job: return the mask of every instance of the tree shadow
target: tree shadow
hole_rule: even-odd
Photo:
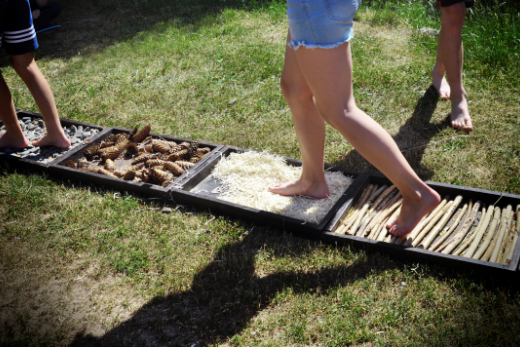
[[[42,58],[53,59],[70,59],[89,52],[102,50],[121,42],[127,41],[138,35],[152,30],[160,34],[168,27],[162,23],[174,23],[177,27],[191,26],[195,30],[206,23],[203,19],[210,15],[216,15],[226,9],[251,9],[269,5],[272,0],[223,0],[138,0],[128,1],[120,0],[88,1],[58,0],[62,8],[62,13],[53,21],[53,25],[60,25],[60,28],[37,34],[39,49],[34,53],[37,60]],[[5,67],[9,65],[9,60],[7,54],[0,54],[0,67]]]
[[[434,175],[434,171],[430,167],[426,166],[422,163],[422,159],[427,146],[434,136],[449,126],[449,117],[440,124],[435,124],[431,123],[431,119],[438,103],[439,97],[435,88],[432,84],[420,99],[415,107],[413,114],[399,130],[397,134],[393,137],[400,149],[402,153],[411,166],[423,180],[428,180]],[[335,165],[359,172],[380,172],[355,150],[352,150],[343,158],[338,161]]]
[[[109,331],[103,336],[99,338],[81,333],[76,336],[71,346],[84,346],[171,345],[176,346],[209,345],[225,341],[242,331],[257,314],[272,304],[274,298],[286,288],[291,288],[294,293],[326,292],[327,289],[345,285],[368,275],[372,268],[368,262],[358,262],[349,267],[327,267],[314,272],[281,271],[262,277],[255,272],[255,258],[259,249],[264,248],[269,250],[274,257],[290,256],[296,257],[310,251],[314,247],[301,247],[289,242],[276,242],[276,238],[266,238],[250,233],[240,241],[223,246],[209,264],[195,275],[190,289],[180,293],[155,298],[141,308],[132,318]]]

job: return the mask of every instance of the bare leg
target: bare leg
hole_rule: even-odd
[[[438,47],[437,62],[432,72],[434,86],[435,86],[443,98],[449,97],[452,105],[451,120],[452,127],[463,130],[472,130],[472,122],[469,113],[465,90],[462,81],[463,54],[462,35],[462,30],[464,23],[466,11],[464,3],[459,3],[448,7],[441,8],[442,18],[442,23],[438,41]],[[449,88],[444,79],[444,72],[445,70],[449,83]]]
[[[446,80],[445,75],[446,70],[444,64],[440,56],[440,52],[438,49],[437,54],[436,63],[432,71],[432,84],[436,89],[442,99],[449,99],[451,90]]]
[[[349,42],[332,49],[312,49],[300,48],[294,52],[301,72],[315,99],[316,106],[322,118],[336,129],[370,162],[387,176],[399,189],[403,197],[403,204],[402,211],[398,219],[387,226],[392,234],[399,235],[408,234],[426,213],[430,212],[440,201],[439,195],[419,179],[400,152],[396,144],[390,136],[381,126],[362,111],[357,108],[354,100],[352,86],[352,61]]]
[[[271,192],[287,196],[300,194],[320,199],[328,196],[329,192],[325,179],[324,172],[324,156],[325,124],[318,111],[315,104],[312,93],[307,84],[299,68],[295,53],[292,48],[286,47],[284,68],[282,73],[281,86],[284,96],[290,108],[298,140],[303,162],[302,175],[298,181],[294,182],[283,183],[269,188]],[[290,32],[288,35],[288,41],[290,41]]]
[[[6,128],[5,132],[0,133],[0,148],[23,148],[28,146],[29,142],[25,137],[18,121],[18,120],[13,102],[12,96],[6,83],[0,71],[0,117]]]
[[[33,142],[33,146],[48,146],[52,145],[61,148],[66,148],[70,146],[70,141],[66,136],[60,123],[52,92],[45,78],[34,61],[32,53],[10,56],[12,66],[27,86],[39,108],[46,125],[47,133],[43,138],[37,141]]]

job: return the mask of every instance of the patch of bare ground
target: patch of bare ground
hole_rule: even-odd
[[[131,317],[132,313],[144,303],[144,299],[136,295],[135,290],[122,275],[109,273],[105,275],[98,262],[79,258],[60,264],[50,264],[44,260],[50,254],[42,255],[33,253],[20,244],[11,244],[9,248],[22,255],[23,260],[15,271],[4,267],[0,271],[0,324],[7,333],[17,336],[28,332],[35,338],[41,338],[46,335],[52,334],[73,337],[71,333],[83,331],[93,336],[101,336],[116,324]],[[41,262],[38,272],[33,271],[36,262]],[[2,256],[10,256],[3,249]]]

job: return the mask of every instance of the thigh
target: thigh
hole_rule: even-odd
[[[354,108],[355,104],[352,87],[352,61],[350,49],[350,43],[347,42],[333,49],[302,49],[295,51],[298,65],[314,97],[321,114],[326,119],[331,116],[342,115],[344,111]]]
[[[287,88],[296,89],[298,95],[312,98],[312,94],[310,89],[301,71],[297,61],[296,56],[294,49],[290,45],[291,39],[291,35],[289,31],[287,38],[287,43],[285,51],[285,56],[284,65],[282,73],[282,84]]]

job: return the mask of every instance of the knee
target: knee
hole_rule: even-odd
[[[317,105],[319,113],[325,121],[331,126],[335,129],[341,132],[341,129],[346,125],[344,124],[349,124],[353,121],[358,118],[359,114],[359,110],[356,105],[351,103],[346,103],[348,104],[341,108],[334,108],[329,105]]]
[[[465,21],[466,9],[464,3],[458,3],[451,6],[442,9],[442,24],[443,30],[457,31],[461,31]]]
[[[297,101],[302,102],[312,100],[313,95],[308,86],[304,83],[292,80],[291,78],[283,74],[282,75],[280,85],[284,96],[286,100],[291,101]]]
[[[35,65],[32,53],[26,53],[26,54],[10,56],[10,61],[13,68],[17,73],[19,75],[23,78],[24,76],[28,76],[34,73],[34,65]]]

